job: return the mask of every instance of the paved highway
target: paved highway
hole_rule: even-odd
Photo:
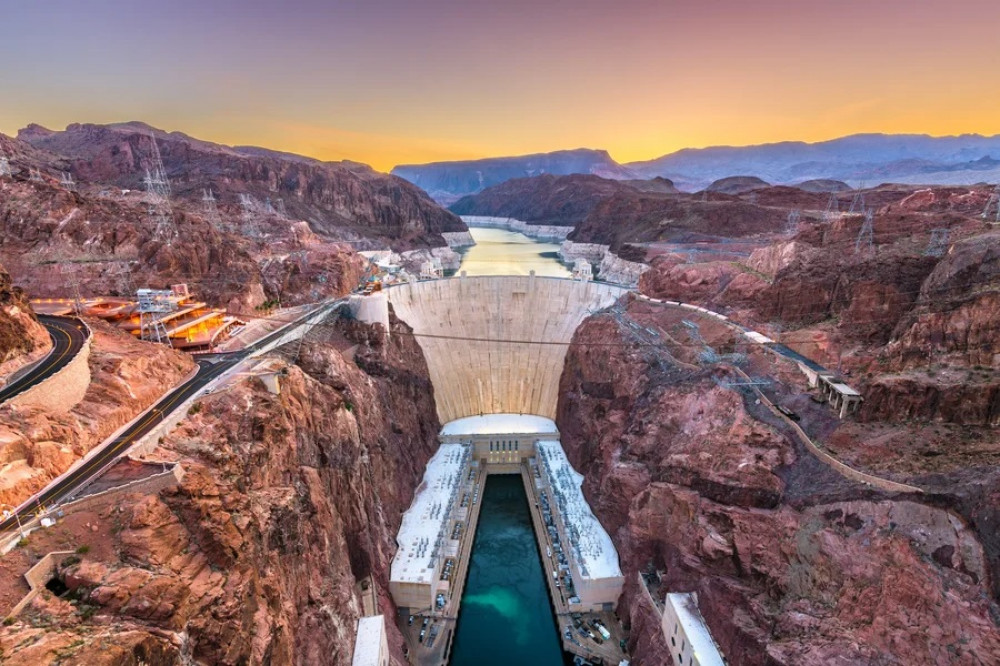
[[[200,360],[198,373],[190,380],[165,396],[148,411],[134,421],[113,440],[107,442],[88,459],[65,477],[54,482],[30,500],[30,505],[21,507],[17,517],[12,516],[0,523],[0,537],[17,528],[17,518],[25,524],[46,508],[63,501],[85,482],[91,479],[155,427],[177,408],[215,379],[258,350],[264,347],[316,313],[318,308],[304,315],[288,326],[272,333],[240,351],[214,355],[211,360]]]
[[[50,316],[39,316],[39,321],[48,331],[53,343],[53,351],[34,368],[16,381],[0,389],[0,404],[38,384],[59,371],[69,362],[84,345],[88,337],[88,332],[85,326],[76,319]]]

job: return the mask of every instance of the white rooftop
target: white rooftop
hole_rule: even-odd
[[[381,666],[379,660],[381,647],[385,630],[384,619],[383,615],[369,616],[360,618],[358,622],[358,628],[353,655],[352,666]]]
[[[478,416],[466,417],[449,422],[441,430],[441,436],[454,435],[511,434],[553,434],[558,435],[558,429],[554,421],[544,417],[533,415],[507,414],[488,414]]]
[[[692,593],[668,593],[666,599],[673,607],[691,645],[692,650],[700,666],[726,666],[724,661],[699,610],[696,595]]]
[[[455,503],[455,498],[463,476],[465,466],[470,456],[470,447],[463,444],[442,444],[428,463],[421,483],[410,506],[404,514],[397,538],[398,549],[391,566],[391,581],[432,583],[434,574],[435,557],[443,544],[443,540],[451,536],[442,534],[443,528]]]
[[[538,441],[535,448],[551,485],[554,496],[551,501],[558,509],[572,546],[572,550],[582,576],[588,579],[622,577],[617,553],[610,537],[591,510],[581,490],[584,477],[572,468],[559,441]]]

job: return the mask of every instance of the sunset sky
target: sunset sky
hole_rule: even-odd
[[[465,0],[269,0],[51,0],[0,5],[0,133],[13,134],[30,121],[61,130],[67,123],[137,120],[226,144],[254,144],[330,159],[353,159],[386,170],[399,163],[486,157],[581,147],[605,148],[620,162],[649,159],[681,148],[723,144],[740,145],[785,140],[821,140],[857,132],[1000,133],[1000,3],[995,0],[689,0]]]

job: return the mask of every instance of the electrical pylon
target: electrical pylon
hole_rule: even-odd
[[[855,191],[848,213],[851,214],[859,213],[864,214],[866,211],[866,205],[863,191],[865,186],[865,182],[860,182],[857,190]]]
[[[786,232],[793,234],[797,231],[801,220],[801,212],[797,209],[790,211],[787,220],[787,225]]]
[[[29,167],[29,180],[35,182],[43,182],[44,180],[42,176],[39,168],[35,167]]]
[[[209,188],[204,190],[202,199],[203,205],[203,212],[210,225],[220,231],[228,231],[227,226],[223,222],[217,206],[217,200],[215,199],[213,191]]]
[[[931,230],[931,235],[928,246],[924,253],[925,256],[931,256],[938,257],[943,256],[948,247],[950,231],[948,228],[937,228]]]
[[[864,212],[865,219],[858,236],[856,240],[855,251],[856,254],[873,250],[873,211],[869,209]]]
[[[158,146],[155,135],[150,133],[152,169],[147,169],[144,180],[147,196],[147,210],[154,229],[154,237],[169,244],[178,234],[173,218],[173,213],[170,201],[171,192],[169,182]]]
[[[242,211],[242,216],[243,224],[242,231],[244,235],[250,238],[257,238],[261,236],[257,222],[257,204],[249,194],[243,193],[239,195],[239,199]]]
[[[1000,185],[999,183],[990,195],[988,199],[982,215],[983,220],[990,220],[992,217],[992,223],[996,224],[1000,224]]]
[[[0,155],[0,177],[11,177],[13,176],[8,158],[4,155]]]
[[[61,177],[60,183],[63,188],[70,191],[75,191],[77,187],[75,182],[70,172],[62,172]]]
[[[824,216],[829,222],[840,215],[839,206],[839,201],[835,193],[831,193]]]

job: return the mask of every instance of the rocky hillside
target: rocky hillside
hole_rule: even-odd
[[[34,148],[60,157],[61,161],[51,167],[69,171],[78,182],[141,190],[146,168],[152,167],[153,149],[151,136],[155,138],[173,190],[178,198],[197,205],[205,188],[212,188],[224,209],[239,213],[238,194],[248,194],[263,206],[269,198],[274,206],[280,200],[289,218],[306,221],[314,232],[335,240],[376,239],[399,251],[420,247],[445,245],[440,233],[466,230],[462,222],[433,203],[423,192],[399,178],[379,173],[364,165],[350,162],[330,163],[260,148],[230,147],[198,140],[178,132],[166,133],[137,122],[107,125],[74,124],[59,132],[32,125],[19,132],[18,139]]]
[[[46,331],[38,322],[22,289],[12,284],[11,277],[0,264],[0,378],[6,378],[20,368],[45,354],[51,347],[51,341]]]
[[[629,345],[630,336],[612,317],[594,317],[577,330],[561,383],[558,422],[570,460],[586,477],[584,492],[618,548],[627,585],[621,613],[632,626],[630,645],[636,664],[659,666],[674,663],[655,612],[637,581],[638,572],[660,572],[655,596],[670,591],[695,591],[712,634],[731,663],[747,666],[776,665],[957,663],[990,664],[1000,651],[1000,614],[991,585],[999,572],[991,529],[992,520],[978,515],[997,498],[997,479],[973,502],[953,494],[931,497],[888,495],[844,478],[802,448],[787,425],[755,401],[751,391],[714,382],[727,370],[686,366],[685,327],[657,312],[644,313],[629,309],[646,326],[658,326],[678,342],[676,363],[653,364],[643,348]]]
[[[44,595],[15,624],[0,631],[4,663],[27,665],[65,663],[115,664],[140,662],[156,666],[181,663],[242,664],[351,664],[356,620],[363,614],[361,580],[371,577],[377,587],[377,611],[385,614],[394,664],[403,664],[402,640],[394,626],[395,610],[386,591],[396,529],[436,445],[438,425],[426,365],[414,340],[395,319],[391,339],[379,329],[345,321],[318,329],[302,351],[299,364],[286,367],[279,396],[266,392],[259,380],[249,376],[229,390],[204,398],[183,425],[163,440],[157,457],[180,460],[188,472],[179,487],[158,494],[136,495],[99,509],[80,538],[93,546],[60,569],[60,576],[72,592],[64,601]]]
[[[469,161],[442,162],[419,165],[401,165],[394,168],[392,173],[413,183],[427,191],[438,201],[446,205],[453,203],[463,196],[477,193],[485,189],[509,180],[546,174],[556,175],[581,174],[592,174],[606,178],[621,179],[633,178],[634,174],[616,163],[606,151],[579,149],[513,157],[503,157]]]
[[[575,226],[587,217],[597,204],[605,198],[624,192],[634,193],[641,191],[667,193],[677,192],[671,182],[665,179],[654,179],[650,181],[617,181],[590,175],[555,176],[548,174],[540,176],[508,180],[501,184],[488,188],[477,194],[463,197],[448,209],[460,215],[474,215],[511,218],[538,225]]]
[[[85,185],[77,191],[67,190],[51,177],[37,183],[20,177],[0,180],[0,259],[33,297],[72,296],[73,283],[78,284],[82,295],[123,295],[141,287],[161,288],[180,282],[188,283],[198,297],[237,313],[250,313],[262,303],[279,301],[289,305],[342,295],[355,287],[366,262],[347,245],[336,243],[312,232],[307,223],[289,220],[274,214],[264,214],[256,221],[261,235],[252,238],[243,232],[238,212],[223,207],[219,212],[220,225],[212,222],[200,203],[178,201],[173,207],[176,236],[168,243],[157,237],[143,195],[95,185]]]

